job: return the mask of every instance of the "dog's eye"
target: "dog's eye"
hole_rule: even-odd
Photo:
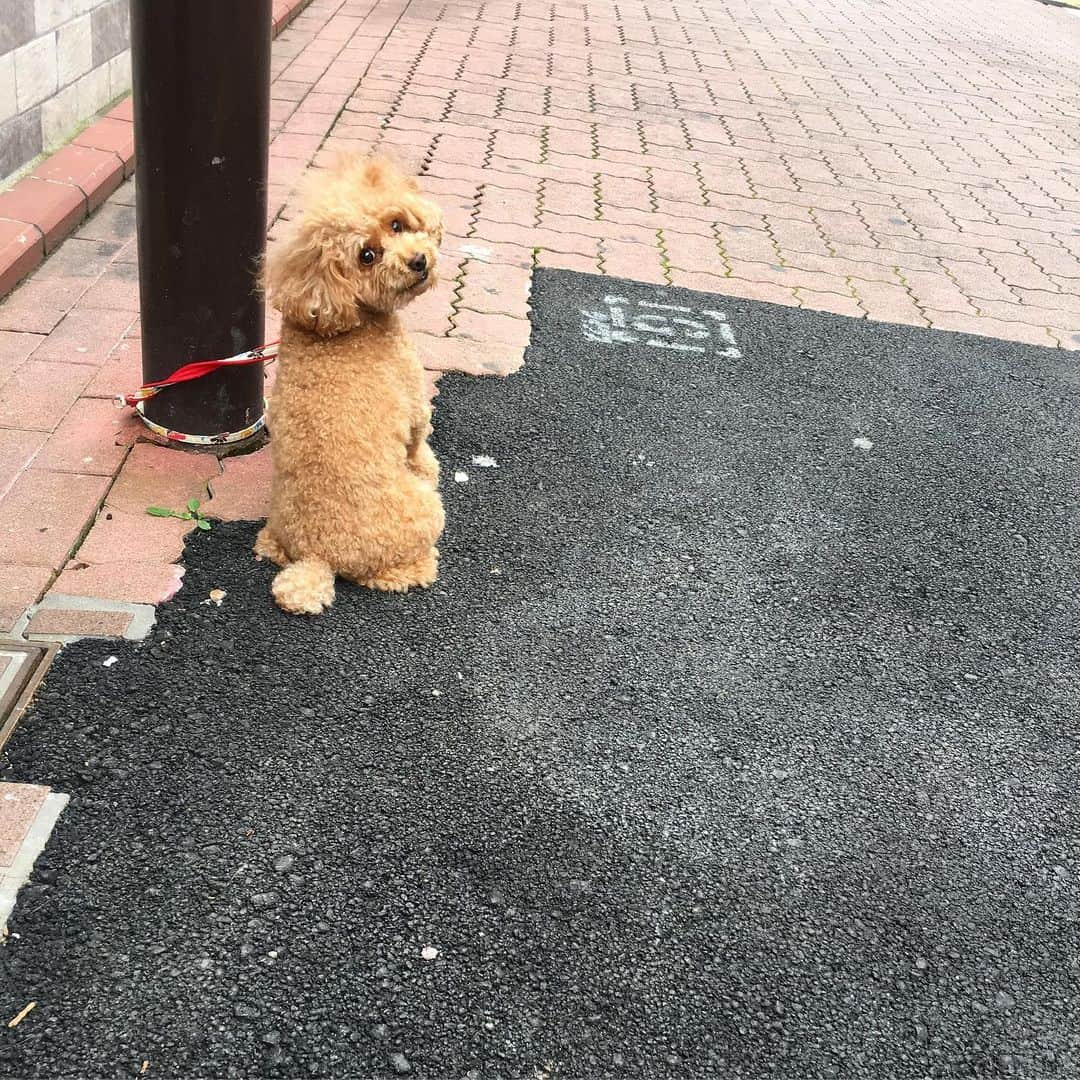
[[[391,223],[391,228],[392,232],[397,233],[402,232],[404,227],[400,220],[395,219]]]
[[[365,265],[372,265],[376,259],[376,251],[369,247],[365,247],[360,254],[360,261]]]

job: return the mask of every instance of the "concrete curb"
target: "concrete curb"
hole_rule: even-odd
[[[19,890],[28,881],[36,859],[41,854],[60,815],[69,802],[69,795],[57,792],[48,791],[33,820],[23,835],[19,849],[12,863],[7,866],[0,865],[0,931],[6,932],[6,924],[14,908]]]
[[[120,637],[130,640],[142,640],[148,635],[156,620],[155,605],[100,599],[90,597],[50,592],[38,603],[30,607],[15,624],[12,637],[29,641],[47,641],[68,644],[84,637]]]

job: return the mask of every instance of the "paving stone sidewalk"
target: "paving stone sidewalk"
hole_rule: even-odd
[[[1030,0],[893,5],[855,0],[782,0],[766,7],[738,2],[580,4],[440,3],[435,0],[315,0],[275,42],[271,158],[271,238],[296,209],[290,194],[301,173],[341,150],[389,149],[421,172],[447,213],[443,283],[411,315],[430,370],[508,371],[517,365],[528,338],[527,296],[534,266],[580,269],[850,315],[1078,349],[1080,338],[1080,16]],[[151,604],[173,594],[180,582],[181,523],[145,517],[144,507],[203,497],[210,512],[225,519],[259,517],[265,509],[267,454],[218,461],[152,445],[109,398],[139,384],[139,333],[132,187],[129,182],[0,307],[0,629],[5,630],[47,589],[56,597],[29,632],[64,633],[66,595]],[[122,633],[130,615],[103,610],[96,620],[72,606],[76,632]]]

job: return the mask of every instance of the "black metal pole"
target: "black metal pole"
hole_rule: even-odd
[[[265,248],[272,0],[131,0],[131,28],[143,382],[162,380],[190,361],[230,357],[263,344],[265,306],[255,290],[254,269]],[[262,363],[218,371],[195,381],[172,387],[145,402],[146,418],[177,432],[201,436],[237,432],[258,421],[264,408]]]

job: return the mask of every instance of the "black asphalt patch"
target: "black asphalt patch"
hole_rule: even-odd
[[[4,1020],[34,999],[38,1008],[0,1038],[3,1077],[132,1077],[269,1077],[587,1078],[596,1076],[758,1078],[1074,1077],[1080,1074],[1077,549],[1080,393],[1074,357],[1057,352],[564,273],[539,272],[534,285],[534,337],[526,370],[506,380],[444,380],[437,418],[449,519],[441,581],[434,591],[394,598],[342,585],[333,613],[313,621],[283,616],[269,601],[270,568],[249,556],[254,527],[225,525],[191,539],[185,585],[146,644],[84,642],[64,650],[11,744],[9,777],[48,783],[72,796],[2,947]]]

